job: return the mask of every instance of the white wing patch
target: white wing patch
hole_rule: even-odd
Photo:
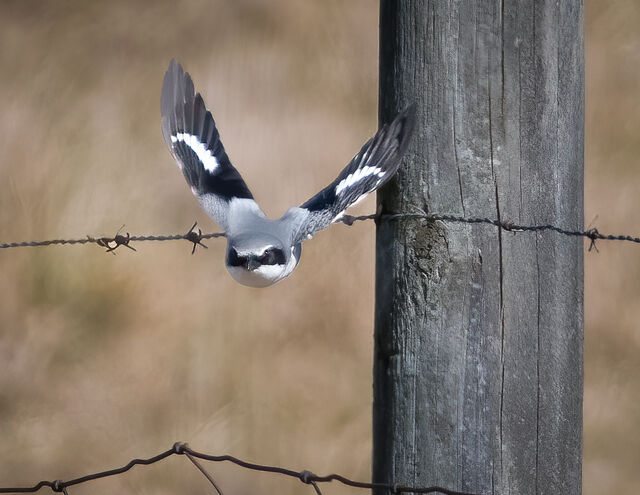
[[[332,223],[336,222],[341,219],[344,215],[346,210],[339,213],[333,218]],[[307,237],[312,238],[312,236],[310,235]]]
[[[366,194],[363,194],[354,201],[349,207],[349,208],[354,206],[361,202],[364,198],[368,196],[369,193],[364,193]],[[344,210],[336,215],[332,221],[332,223],[339,221],[345,214],[346,210]],[[310,239],[313,236],[309,236]]]
[[[205,146],[199,139],[197,136],[187,133],[178,133],[174,136],[171,136],[171,143],[181,142],[185,143],[198,157],[207,171],[213,173],[220,166],[216,158]]]
[[[374,167],[366,166],[361,168],[350,174],[337,185],[335,189],[335,193],[336,195],[340,194],[343,190],[364,179],[370,176],[375,175],[382,179],[386,173],[379,167]]]

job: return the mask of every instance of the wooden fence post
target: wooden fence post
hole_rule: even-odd
[[[490,225],[455,224],[406,219],[382,221],[377,231],[373,435],[373,481],[425,486],[434,485],[486,494],[580,494],[581,488],[583,361],[583,240],[549,232],[507,232]],[[411,102],[419,103],[417,133],[396,179],[380,191],[378,200],[384,212],[415,212],[419,209],[433,213],[495,218],[525,224],[550,224],[579,229],[583,226],[583,171],[584,69],[582,0],[543,1],[537,0],[488,1],[380,0],[380,120],[387,121]]]

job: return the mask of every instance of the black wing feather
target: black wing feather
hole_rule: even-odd
[[[194,84],[189,74],[183,70],[180,64],[172,60],[164,78],[161,99],[162,127],[164,139],[173,155],[179,164],[188,183],[198,196],[211,194],[224,201],[229,201],[234,198],[254,198],[241,176],[231,163],[223,146],[212,115],[207,109],[200,94],[195,94]],[[210,154],[215,160],[209,159]],[[209,161],[203,162],[203,158]]]
[[[415,105],[411,105],[398,115],[391,124],[385,125],[366,143],[334,181],[299,207],[308,211],[308,216],[295,237],[298,242],[329,226],[350,206],[364,196],[376,190],[394,176],[411,139],[415,125]]]

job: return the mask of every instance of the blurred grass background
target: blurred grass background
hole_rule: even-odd
[[[121,464],[132,457],[156,453],[178,440],[188,440],[194,448],[324,473],[334,470],[360,479],[369,477],[374,229],[368,222],[351,227],[337,226],[305,246],[303,260],[292,278],[267,290],[252,290],[236,285],[223,268],[224,241],[208,241],[209,249],[190,257],[187,243],[137,244],[138,254],[103,255],[95,246],[12,250],[0,254],[0,406],[0,484],[28,484],[38,479],[68,478]],[[124,222],[131,233],[169,233],[185,231],[195,219],[207,232],[215,229],[190,195],[162,140],[159,122],[159,87],[171,56],[189,69],[219,124],[226,147],[268,215],[278,215],[323,187],[377,126],[377,1],[369,0],[297,2],[293,0],[171,1],[1,0],[0,7],[0,231],[2,242],[113,233]],[[640,334],[639,330],[640,254],[637,246],[601,242],[600,253],[586,254],[586,359],[584,493],[640,493]],[[640,139],[640,4],[635,0],[586,0],[587,98],[586,215],[602,232],[639,233],[638,194]],[[164,463],[72,490],[78,493],[209,493],[204,479],[182,459],[172,458]],[[299,482],[212,465],[216,478],[228,493],[303,493]],[[374,203],[370,197],[357,211],[372,212]],[[331,493],[348,492],[334,485]]]

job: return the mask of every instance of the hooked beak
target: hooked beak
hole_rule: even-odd
[[[258,260],[258,259],[253,257],[249,257],[247,261],[247,262],[246,266],[249,271],[253,271],[259,267],[261,266],[261,264]]]

